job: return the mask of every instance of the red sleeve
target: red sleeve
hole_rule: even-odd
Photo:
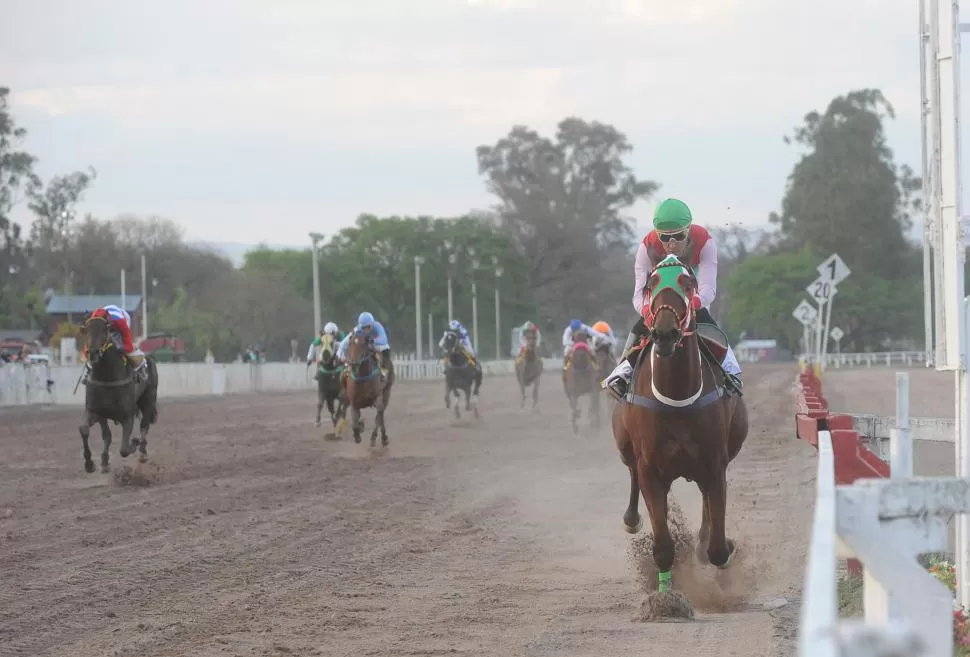
[[[123,341],[123,348],[126,354],[134,350],[132,335],[127,323],[124,319],[120,319],[112,321],[112,326],[122,335]]]

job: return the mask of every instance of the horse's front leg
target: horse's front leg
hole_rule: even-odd
[[[670,486],[651,473],[644,464],[638,463],[637,477],[649,514],[654,538],[653,553],[655,564],[658,570],[659,592],[665,592],[671,589],[672,576],[671,571],[675,557],[674,544],[668,528],[668,502],[667,498]]]
[[[445,401],[446,409],[450,409],[451,405],[451,398],[450,400],[451,392],[451,382],[448,376],[446,374],[445,381],[445,395],[444,397]]]
[[[726,513],[726,471],[722,468],[719,473],[707,488],[707,504],[710,520],[710,537],[708,545],[708,557],[711,564],[721,568],[728,568],[736,550],[735,542],[726,537],[725,519]]]
[[[316,411],[315,425],[318,427],[321,425],[321,418],[322,410],[324,403],[324,393],[318,386],[318,397]]]
[[[376,440],[376,436],[379,429],[381,436],[382,446],[386,447],[389,441],[388,438],[385,425],[385,412],[386,408],[383,397],[379,397],[375,404],[376,412],[375,423],[375,427],[372,433],[371,441],[371,445],[374,446]]]
[[[134,424],[134,417],[129,415],[122,423],[122,442],[120,450],[120,455],[124,458],[131,454],[133,451],[131,443],[131,436],[133,432]]]
[[[95,470],[95,465],[91,457],[92,456],[89,445],[89,440],[90,428],[97,420],[97,416],[86,410],[82,422],[78,428],[82,441],[82,453],[84,461],[84,468],[87,473],[93,473]]]
[[[139,462],[145,463],[148,457],[147,452],[147,439],[151,424],[150,420],[143,413],[139,427],[140,436],[138,442]]]
[[[355,406],[351,406],[351,420],[354,439],[356,444],[361,442],[361,410]]]
[[[99,421],[102,437],[103,447],[101,455],[101,472],[106,473],[110,472],[109,461],[109,456],[112,439],[112,435],[107,420],[102,418]]]
[[[709,558],[707,552],[709,547],[710,535],[710,512],[707,493],[698,481],[697,486],[701,494],[702,501],[701,520],[701,525],[698,534],[698,539],[696,549],[696,556],[701,563],[707,562]]]
[[[532,408],[535,409],[537,408],[539,392],[540,383],[541,377],[537,376],[534,382],[533,387],[533,401]]]
[[[630,490],[628,506],[623,516],[624,530],[632,534],[638,533],[642,527],[642,518],[638,510],[640,491],[636,463],[636,456],[628,435],[620,447],[621,462],[628,467],[630,478]]]

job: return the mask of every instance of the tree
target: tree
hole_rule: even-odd
[[[837,251],[854,271],[869,271],[892,279],[898,276],[900,259],[907,259],[910,247],[904,235],[911,225],[911,213],[920,207],[916,195],[921,183],[907,166],[897,167],[886,141],[883,126],[884,119],[894,117],[893,109],[879,90],[864,88],[833,99],[824,113],[811,112],[785,141],[808,148],[790,175],[780,214],[772,214],[770,221],[780,229],[780,248],[789,250],[806,247],[821,258]]]
[[[624,134],[609,125],[571,117],[559,122],[555,142],[522,125],[514,126],[508,135],[491,146],[479,146],[476,150],[479,172],[486,177],[488,190],[498,198],[497,221],[529,265],[526,283],[538,302],[542,321],[561,322],[572,315],[586,317],[601,311],[605,268],[615,257],[629,258],[633,236],[630,219],[623,212],[639,200],[647,199],[660,187],[657,183],[639,180],[622,160],[632,149]]]
[[[0,291],[4,297],[21,293],[26,286],[29,249],[20,227],[10,216],[11,210],[41,183],[33,168],[37,158],[19,148],[27,135],[26,130],[17,126],[9,108],[9,88],[0,86]]]

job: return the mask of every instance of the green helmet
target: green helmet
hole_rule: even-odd
[[[657,208],[654,215],[653,222],[654,228],[659,232],[678,232],[686,229],[692,224],[692,217],[691,212],[687,205],[682,201],[670,198],[663,201]]]

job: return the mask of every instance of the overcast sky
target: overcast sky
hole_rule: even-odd
[[[12,87],[15,119],[31,132],[27,148],[38,156],[43,177],[94,165],[99,177],[79,209],[105,218],[121,212],[156,213],[177,220],[194,240],[303,244],[310,229],[330,233],[352,223],[358,213],[455,215],[492,204],[477,171],[474,147],[497,140],[519,122],[551,135],[556,122],[568,114],[611,123],[627,134],[636,149],[628,161],[639,176],[662,182],[661,193],[686,199],[701,223],[760,223],[780,204],[786,177],[799,153],[781,140],[808,110],[823,110],[832,97],[856,88],[880,87],[898,112],[887,132],[898,159],[920,170],[919,93],[916,4],[909,0],[387,0],[85,0],[3,0],[0,27],[0,85]],[[646,220],[655,201],[637,206],[635,215]]]

